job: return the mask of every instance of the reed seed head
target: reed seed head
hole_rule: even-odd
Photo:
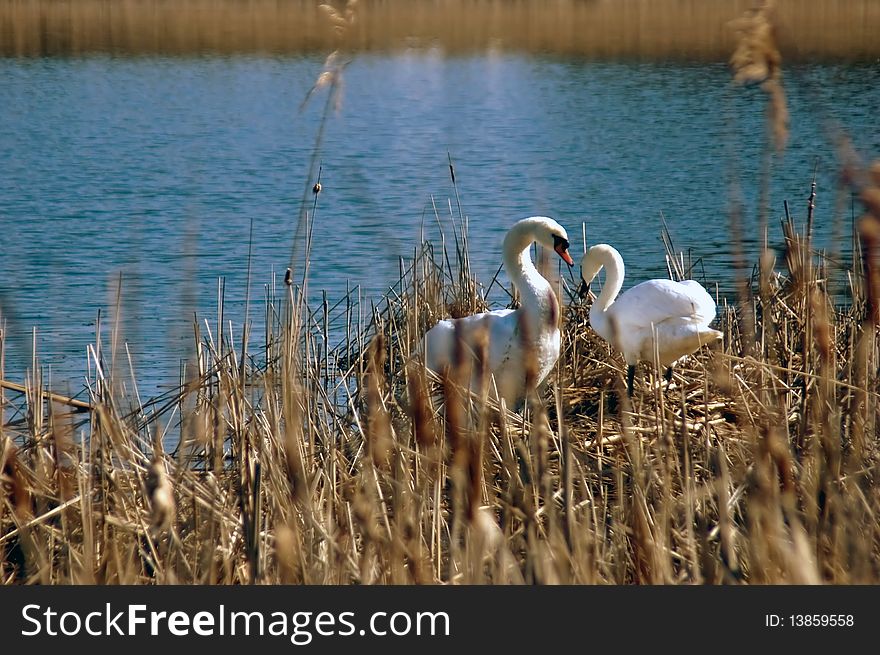
[[[170,529],[174,522],[176,513],[176,505],[174,499],[173,487],[166,471],[165,465],[161,458],[156,457],[151,462],[147,472],[146,481],[147,494],[152,512],[152,527],[160,533]]]

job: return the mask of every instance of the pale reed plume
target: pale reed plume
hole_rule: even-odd
[[[174,523],[176,515],[176,507],[172,484],[167,474],[164,462],[160,457],[155,457],[149,467],[145,482],[151,510],[152,526],[155,533],[159,534],[170,529]]]
[[[326,87],[331,88],[331,98],[336,112],[341,108],[343,85],[343,72],[351,61],[340,56],[340,52],[345,46],[355,21],[357,0],[348,0],[344,9],[339,10],[329,4],[320,4],[319,8],[333,27],[337,40],[337,47],[328,56],[316,81],[307,93],[301,105],[301,109],[306,105],[310,97],[317,91]]]
[[[782,151],[787,141],[789,116],[782,81],[782,57],[778,45],[776,17],[773,0],[766,0],[761,6],[749,10],[742,16],[730,22],[730,26],[737,34],[737,45],[729,61],[734,73],[734,81],[741,84],[759,83],[768,97],[768,121],[777,151]]]

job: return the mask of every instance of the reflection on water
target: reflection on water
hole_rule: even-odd
[[[266,283],[288,265],[299,206],[323,104],[319,98],[298,115],[298,107],[322,65],[323,57],[249,57],[31,59],[0,60],[0,280],[0,309],[8,327],[6,374],[20,380],[30,361],[31,327],[37,325],[39,354],[58,380],[84,375],[86,345],[93,340],[97,310],[115,306],[115,288],[122,273],[122,333],[131,344],[136,372],[149,388],[173,381],[191,338],[193,310],[214,317],[218,276],[226,278],[226,317],[239,326],[244,315],[249,225],[254,220],[252,296],[258,303]],[[397,279],[399,258],[411,256],[421,233],[437,241],[439,225],[449,234],[452,191],[446,153],[455,160],[458,190],[469,224],[473,269],[487,283],[500,264],[500,241],[511,222],[534,213],[551,215],[568,228],[575,250],[582,248],[581,223],[585,221],[588,244],[605,241],[618,247],[627,262],[627,286],[643,278],[665,275],[659,216],[664,215],[677,248],[699,260],[697,274],[727,293],[733,285],[728,218],[731,197],[742,197],[748,252],[760,242],[757,217],[764,135],[764,99],[758,89],[731,88],[726,66],[599,63],[570,59],[510,56],[448,57],[421,51],[390,56],[360,55],[348,69],[342,110],[328,119],[321,156],[323,189],[317,211],[311,269],[313,298],[324,288],[332,301],[359,284],[366,298],[377,298]],[[783,199],[803,221],[812,172],[818,162],[817,245],[847,254],[849,244],[849,196],[836,214],[835,159],[826,127],[838,123],[867,157],[880,153],[880,134],[871,115],[880,100],[880,70],[873,66],[827,66],[787,68],[785,81],[791,113],[791,140],[783,158],[774,159],[769,199],[770,242],[778,246]]]

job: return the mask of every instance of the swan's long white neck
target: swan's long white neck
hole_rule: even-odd
[[[605,268],[605,282],[601,292],[592,305],[590,311],[590,322],[594,329],[605,338],[609,328],[606,312],[613,303],[622,288],[625,272],[624,262],[619,252],[610,247],[594,248],[593,256],[597,258],[600,265],[599,270]]]
[[[503,257],[504,266],[509,278],[519,292],[523,309],[535,336],[548,328],[557,329],[558,305],[555,294],[550,284],[538,271],[531,260],[530,251],[531,244],[536,241],[536,224],[522,222],[510,230],[504,240]]]

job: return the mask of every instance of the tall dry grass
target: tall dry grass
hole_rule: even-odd
[[[633,398],[625,394],[623,358],[588,328],[588,306],[544,263],[562,305],[562,353],[546,387],[531,386],[522,413],[488,401],[487,388],[467,392],[467,356],[441,379],[425,370],[416,354],[421,335],[442,316],[466,314],[489,306],[493,284],[482,286],[470,274],[466,218],[460,209],[437,222],[448,227],[439,245],[423,241],[401,265],[399,281],[377,305],[352,292],[332,305],[326,298],[315,307],[292,273],[263,285],[265,333],[258,352],[248,349],[248,323],[238,335],[222,318],[193,322],[194,356],[178,389],[143,403],[138,397],[135,372],[123,368],[117,326],[105,326],[113,336],[108,347],[99,328],[89,352],[87,398],[68,399],[49,390],[36,355],[28,373],[3,371],[3,335],[0,331],[0,372],[24,381],[0,383],[0,579],[4,583],[210,584],[493,583],[668,584],[879,583],[880,579],[880,492],[878,470],[880,268],[880,165],[864,166],[852,145],[841,141],[841,177],[859,197],[865,212],[852,236],[855,255],[845,270],[847,303],[839,304],[831,281],[842,264],[813,250],[809,233],[819,208],[812,193],[803,213],[786,210],[782,257],[766,249],[735,300],[721,302],[722,343],[680,365],[671,385],[645,365]],[[300,228],[306,244],[294,254],[294,270],[308,269],[311,226],[320,207],[320,186],[310,181]],[[768,65],[748,81],[768,84],[768,140],[773,138],[782,88],[778,72]],[[684,258],[664,234],[670,276],[688,276]],[[343,70],[330,65],[329,86],[339,82]],[[773,39],[754,51],[774,56]]]
[[[479,52],[491,48],[529,52],[547,52],[581,56],[725,60],[737,39],[726,24],[754,4],[751,0],[555,0],[549,3],[542,0],[456,0],[438,3],[425,0],[362,0],[351,44],[359,51],[387,51],[414,45],[420,47],[436,45],[449,52]],[[140,54],[241,53],[290,53],[325,51],[334,48],[334,32],[314,0],[251,0],[0,0],[0,55],[46,55],[95,53]],[[876,34],[880,21],[880,7],[872,0],[777,0],[777,12],[787,28],[780,38],[786,57],[872,59],[880,55]]]
[[[109,373],[107,349],[95,344],[88,401],[75,404],[42,388],[40,369],[5,392],[2,434],[0,529],[0,567],[3,582],[192,583],[876,583],[880,578],[880,494],[877,487],[878,347],[875,322],[878,244],[870,227],[861,227],[859,245],[865,249],[848,271],[850,304],[836,307],[829,298],[827,261],[805,249],[804,220],[785,222],[786,251],[771,273],[750,280],[750,324],[744,326],[738,305],[721,304],[722,347],[700,353],[678,371],[670,388],[648,366],[631,401],[624,391],[625,362],[588,328],[588,307],[560,281],[564,305],[562,355],[548,388],[534,390],[523,413],[515,413],[464,392],[465,377],[452,370],[444,386],[413,359],[414,347],[428,326],[466,301],[487,304],[477,284],[462,288],[459,258],[424,242],[405,265],[395,290],[370,312],[352,296],[337,306],[296,304],[293,285],[266,285],[264,359],[242,354],[239,336],[208,322],[194,328],[198,355],[182,388],[131,412],[121,409],[136,404]],[[334,328],[350,335],[334,348],[327,347]],[[865,199],[877,195],[876,179],[866,176]],[[867,203],[863,226],[877,220],[876,208]]]

